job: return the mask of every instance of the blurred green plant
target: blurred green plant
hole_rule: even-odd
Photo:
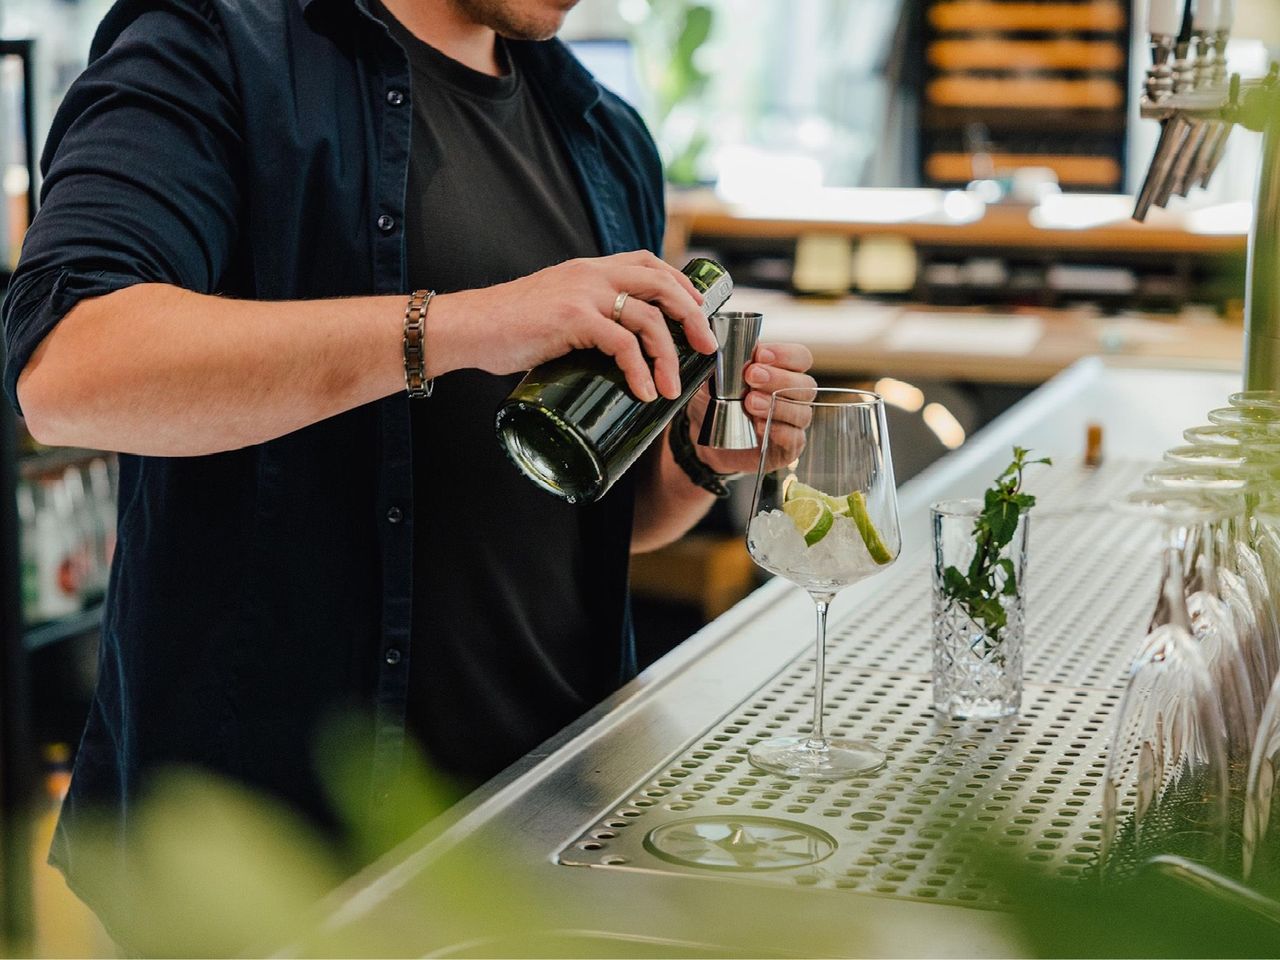
[[[652,99],[648,117],[662,152],[668,182],[680,185],[693,185],[701,182],[703,157],[709,143],[704,106],[700,103],[710,78],[699,66],[699,52],[711,37],[715,19],[712,6],[692,0],[649,0],[649,13],[634,29],[634,41],[639,52],[643,74]]]
[[[820,919],[840,898],[838,891],[814,891],[814,912],[779,930],[776,915],[748,908],[741,883],[679,881],[681,895],[663,899],[664,917],[705,931],[706,945],[664,942],[661,917],[653,917],[653,938],[574,938],[574,931],[555,931],[555,917],[568,915],[564,892],[545,883],[546,874],[484,845],[422,861],[418,853],[432,836],[430,822],[459,795],[459,787],[434,773],[420,754],[410,748],[404,774],[380,817],[370,818],[368,724],[347,717],[327,727],[316,751],[324,782],[346,827],[346,841],[333,843],[278,804],[194,770],[176,770],[157,778],[139,810],[123,870],[111,830],[79,838],[76,867],[82,888],[93,886],[95,907],[128,954],[150,956],[216,956],[276,953],[298,956],[412,956],[448,943],[447,956],[722,956],[715,943],[758,943],[760,957],[789,945],[801,956],[862,956],[883,940],[850,941],[848,920],[824,924]],[[1121,885],[1046,873],[1006,849],[981,845],[973,830],[988,831],[980,810],[973,808],[952,823],[937,850],[963,852],[962,872],[985,878],[1003,891],[1007,950],[1036,957],[1271,957],[1280,953],[1280,921],[1237,897],[1217,895],[1148,868]],[[941,913],[918,921],[935,925],[939,948],[965,949],[949,939],[955,915]],[[372,858],[384,854],[373,872],[357,878],[337,896],[333,892]],[[859,908],[875,914],[874,901],[857,896]],[[364,894],[376,874],[379,895]]]

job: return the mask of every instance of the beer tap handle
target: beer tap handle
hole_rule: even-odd
[[[1234,27],[1235,14],[1236,10],[1236,0],[1220,0],[1217,29],[1230,34]]]
[[[1179,4],[1182,13],[1178,35],[1178,44],[1188,44],[1194,31],[1194,18],[1195,0],[1187,0]]]
[[[1214,86],[1221,86],[1226,80],[1228,71],[1227,50],[1234,23],[1236,0],[1218,0],[1217,21],[1214,26],[1213,39],[1214,56],[1211,81]]]
[[[1183,17],[1182,5],[1176,0],[1149,0],[1147,31],[1153,36],[1164,36],[1175,37],[1179,32]]]
[[[1218,27],[1221,5],[1219,0],[1194,0],[1194,8],[1192,22],[1192,29],[1194,33],[1202,35],[1210,34]]]
[[[1195,0],[1195,7],[1193,17],[1193,30],[1195,42],[1195,86],[1200,89],[1213,83],[1214,39],[1220,16],[1221,0]]]
[[[1147,71],[1144,94],[1146,102],[1157,103],[1173,92],[1173,76],[1172,63],[1176,41],[1183,18],[1183,0],[1149,0],[1147,15],[1151,63]]]
[[[1195,85],[1195,64],[1192,58],[1191,47],[1194,31],[1194,14],[1195,4],[1194,0],[1187,0],[1183,6],[1183,16],[1174,49],[1173,68],[1173,89],[1176,94],[1190,91]]]

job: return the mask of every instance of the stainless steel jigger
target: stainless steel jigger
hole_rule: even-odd
[[[753,422],[744,409],[742,401],[746,391],[744,376],[745,368],[751,361],[762,328],[763,314],[748,312],[718,312],[708,319],[719,346],[714,369],[710,382],[711,404],[703,421],[698,441],[700,445],[724,449],[750,449],[759,446]]]

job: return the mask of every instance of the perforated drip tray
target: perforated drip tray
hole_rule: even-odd
[[[774,776],[751,766],[746,751],[761,739],[807,730],[813,691],[812,654],[803,655],[614,804],[558,853],[560,864],[737,878],[978,906],[1000,906],[1002,892],[972,854],[977,850],[1008,852],[1068,876],[1081,874],[1095,859],[1100,839],[1101,795],[1111,715],[1118,707],[1128,660],[1143,634],[1158,584],[1156,525],[1139,518],[1098,508],[1140,484],[1145,463],[1114,462],[1097,472],[1055,468],[1032,487],[1041,500],[1031,527],[1026,676],[1021,714],[1000,722],[943,722],[933,715],[930,683],[928,551],[884,574],[872,602],[840,623],[829,641],[826,726],[831,736],[870,739],[888,752],[886,767],[859,780],[810,781]],[[768,856],[796,855],[796,865],[735,863],[733,830],[744,844],[761,843]]]

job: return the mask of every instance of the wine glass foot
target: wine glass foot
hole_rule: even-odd
[[[822,779],[847,779],[872,773],[882,768],[886,762],[886,754],[867,740],[826,739],[821,747],[815,747],[812,738],[801,736],[774,739],[760,743],[750,749],[748,757],[752,764],[769,772],[786,776]]]

